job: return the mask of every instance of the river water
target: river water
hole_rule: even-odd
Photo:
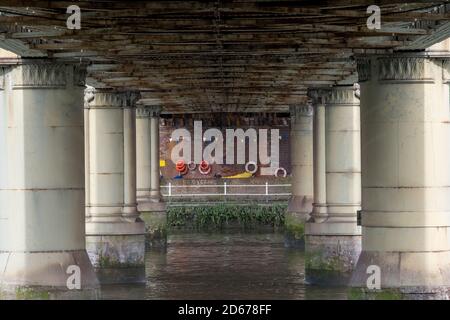
[[[306,285],[304,281],[304,255],[300,250],[290,249],[284,247],[282,234],[272,233],[249,233],[239,232],[217,233],[181,233],[169,235],[167,251],[151,251],[146,253],[146,267],[147,281],[145,285],[112,285],[103,287],[101,296],[105,299],[347,299],[346,288],[328,288]]]

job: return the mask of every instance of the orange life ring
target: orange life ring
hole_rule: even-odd
[[[184,161],[185,160],[179,160],[176,164],[176,171],[183,175],[187,174],[188,170],[188,168]]]
[[[207,161],[203,160],[202,160],[199,167],[199,172],[204,175],[211,173],[211,167]]]

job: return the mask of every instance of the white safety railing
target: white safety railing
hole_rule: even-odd
[[[290,188],[292,184],[270,184],[267,182],[264,184],[228,184],[225,181],[223,184],[205,185],[175,185],[169,182],[167,185],[161,185],[161,190],[162,196],[170,198],[207,197],[211,197],[218,196],[227,198],[238,197],[287,197],[291,195]],[[238,188],[252,188],[253,193],[233,192],[233,190]],[[270,192],[275,188],[284,188],[289,190],[289,192]],[[188,192],[189,189],[196,189],[196,192]],[[176,192],[180,189],[186,189],[182,192]],[[198,192],[203,189],[206,192]]]

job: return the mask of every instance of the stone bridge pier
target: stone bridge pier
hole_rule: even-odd
[[[285,217],[285,225],[286,229],[285,244],[290,247],[295,247],[304,248],[304,229],[306,220],[308,219],[312,209],[314,188],[313,179],[313,109],[311,105],[307,104],[305,105],[293,106],[290,108],[291,118],[291,129],[290,133],[291,147],[292,185],[291,190],[292,194]]]
[[[353,297],[402,297],[427,299],[432,298],[449,298],[450,278],[450,242],[449,238],[450,190],[450,151],[449,58],[429,58],[424,55],[409,54],[405,53],[394,56],[383,56],[367,58],[359,61],[358,70],[361,87],[362,176],[362,250],[351,281]],[[380,282],[375,281],[378,275]],[[372,272],[373,278],[368,279]]]
[[[311,90],[309,95],[313,98],[314,114],[314,199],[312,212],[305,224],[305,267],[306,281],[311,284],[350,285],[349,298],[377,298],[448,299],[450,283],[449,199],[450,171],[450,119],[449,96],[450,64],[448,58],[405,53],[394,56],[377,56],[361,58],[358,62],[359,86],[336,86],[328,90]],[[361,227],[357,222],[357,214],[361,209]]]
[[[78,289],[71,293],[81,297],[96,297],[99,284],[85,247],[85,193],[83,119],[83,96],[85,71],[81,67],[45,59],[22,59],[18,64],[2,66],[0,97],[0,291],[8,297],[35,298],[49,298],[47,289],[61,297],[68,291],[68,281]],[[69,278],[81,276],[72,283]],[[36,287],[45,291],[35,291]]]
[[[138,209],[145,224],[146,228],[145,235],[147,248],[155,247],[164,249],[167,243],[167,217],[165,204],[162,199],[160,191],[160,148],[159,119],[161,110],[161,106],[147,105],[141,105],[137,110],[136,116],[137,138],[137,183]]]
[[[357,224],[357,212],[361,206],[361,163],[360,140],[360,103],[354,86],[336,86],[329,90],[317,90],[310,92],[315,107],[314,136],[314,184],[315,188],[313,209],[311,215],[305,226],[305,273],[307,282],[317,284],[346,285],[357,261],[361,250],[361,229]]]
[[[136,188],[136,122],[135,107],[136,95],[129,92],[114,92],[109,90],[87,87],[85,95],[85,106],[88,115],[85,119],[85,125],[87,129],[86,143],[88,152],[86,156],[89,164],[86,176],[88,180],[88,197],[86,221],[86,238],[87,250],[102,283],[145,282],[145,276],[144,255],[145,251],[144,238],[144,223],[139,217],[139,213],[137,209]]]

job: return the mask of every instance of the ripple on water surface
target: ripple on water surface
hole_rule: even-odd
[[[147,281],[146,285],[108,286],[102,289],[102,298],[113,299],[346,299],[346,288],[330,288],[306,286],[304,282],[304,253],[298,250],[285,248],[283,244],[283,235],[274,233],[234,233],[181,233],[169,235],[167,252],[155,251],[146,252],[146,267]]]

